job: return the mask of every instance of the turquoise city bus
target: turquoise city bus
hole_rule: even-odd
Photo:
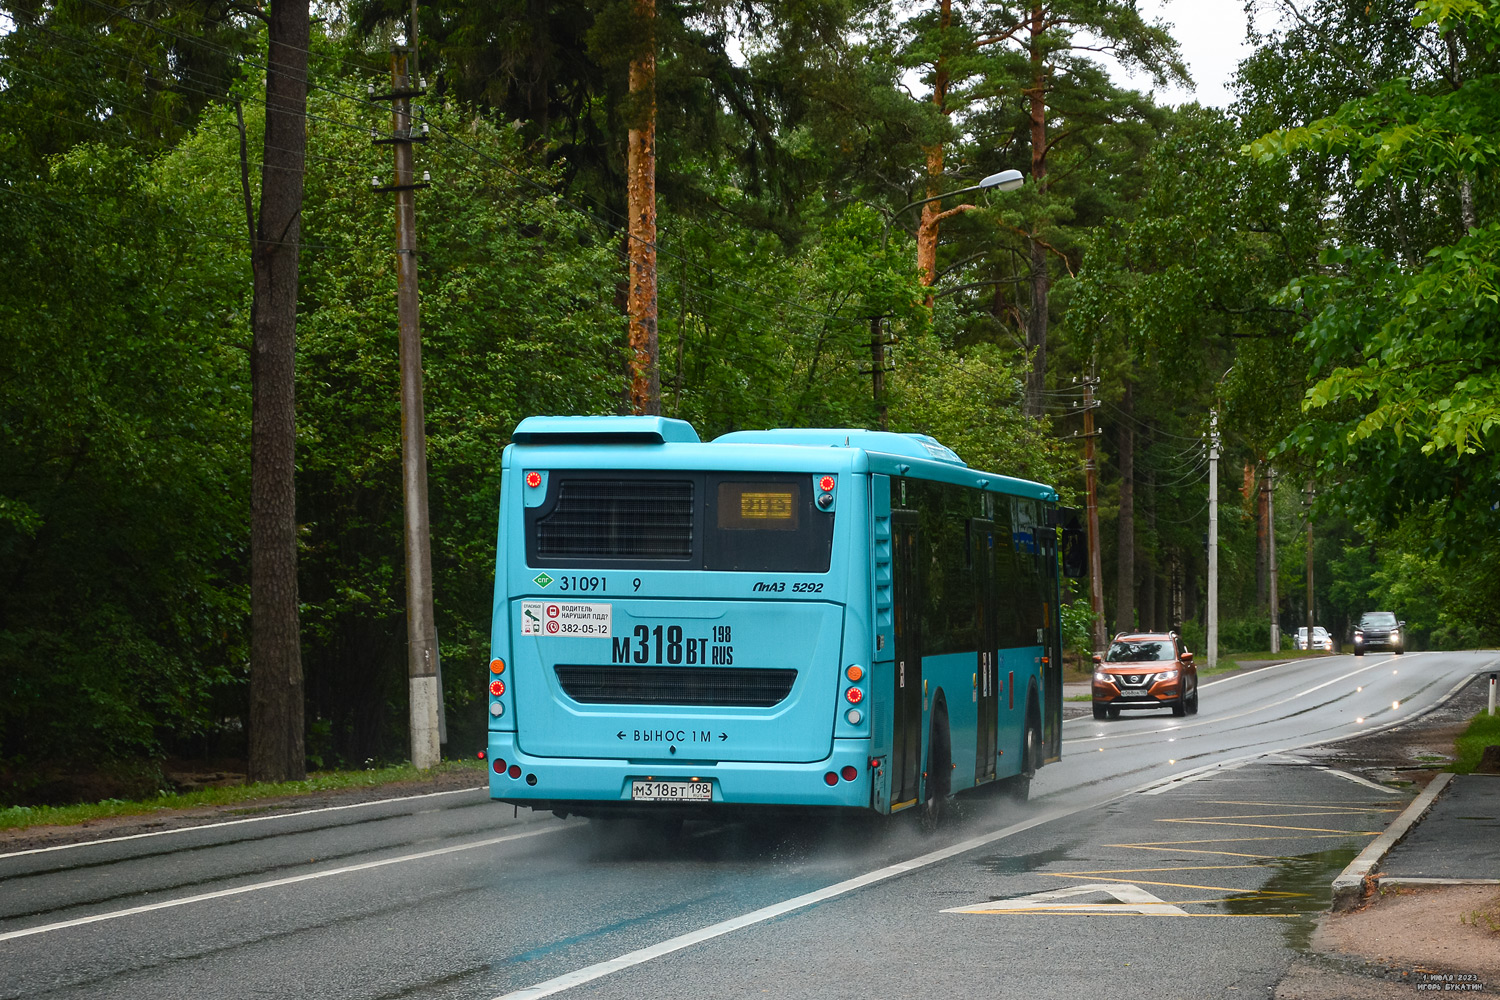
[[[895,813],[917,806],[936,820],[953,794],[1005,791],[1023,798],[1034,770],[1060,753],[1061,723],[1057,494],[1047,486],[970,468],[930,436],[849,429],[786,429],[732,432],[705,444],[687,422],[655,417],[530,417],[519,423],[503,456],[490,672],[488,755],[492,798],[569,815],[680,819],[775,808]]]

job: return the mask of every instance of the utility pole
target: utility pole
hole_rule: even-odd
[[[392,144],[396,168],[391,186],[374,185],[375,190],[396,194],[399,354],[401,394],[402,470],[405,528],[411,761],[418,770],[429,769],[440,761],[441,693],[433,606],[421,349],[419,328],[414,192],[430,184],[414,180],[413,143],[426,141],[425,123],[421,134],[414,134],[409,100],[426,92],[421,80],[408,75],[404,53],[392,51],[392,92],[380,96],[393,102],[392,135],[387,139],[374,138],[376,144]],[[413,21],[412,42],[415,51],[416,33]]]
[[[1102,567],[1098,513],[1097,482],[1097,469],[1094,446],[1095,432],[1093,415],[1096,404],[1093,397],[1095,379],[1092,375],[1084,384],[1084,434],[1086,489],[1086,514],[1088,533],[1093,646],[1095,652],[1102,654],[1106,647],[1102,587]]]
[[[1209,471],[1208,580],[1206,638],[1207,666],[1211,671],[1217,664],[1218,626],[1218,510],[1217,494],[1219,449],[1218,414],[1216,408],[1211,414],[1211,422],[1209,448]]]
[[[1268,585],[1270,620],[1270,649],[1273,654],[1280,652],[1280,635],[1278,613],[1278,588],[1276,558],[1276,544],[1274,520],[1274,470],[1268,463],[1266,477],[1266,487],[1267,491],[1266,508],[1268,548]]]
[[[1312,509],[1314,493],[1313,480],[1310,474],[1307,484],[1306,563],[1306,622],[1307,650],[1312,649],[1315,614],[1314,605],[1314,541]]]

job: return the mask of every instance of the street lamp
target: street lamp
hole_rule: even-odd
[[[1016,190],[1023,186],[1025,177],[1020,170],[1008,169],[990,175],[984,178],[976,185],[914,201],[890,213],[886,219],[883,234],[882,249],[887,245],[890,229],[895,217],[909,209],[954,196],[969,194],[994,189],[1007,192]]]
[[[992,189],[1009,192],[1019,189],[1024,183],[1024,176],[1019,170],[1007,169],[985,177],[976,185],[911,202],[886,216],[882,238],[882,255],[887,248],[890,229],[895,217],[909,209],[954,196],[969,194]],[[883,398],[883,374],[885,370],[885,345],[881,328],[881,316],[871,316],[872,387],[880,429],[888,429],[886,408]]]

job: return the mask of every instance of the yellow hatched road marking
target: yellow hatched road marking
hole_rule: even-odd
[[[1265,855],[1240,852],[1197,850],[1172,848],[1130,844],[1113,844],[1104,846],[1121,848],[1165,852],[1171,853],[1202,854],[1220,856],[1249,858],[1271,860],[1283,857],[1276,855]]]
[[[1102,881],[1127,883],[1137,885],[1151,885],[1186,888],[1242,894],[1248,892],[1266,896],[1291,897],[1302,897],[1310,894],[1304,893],[1292,893],[1262,890],[1248,890],[1242,887],[1227,887],[1158,881],[1153,881],[1096,876],[1090,873],[1064,872],[1060,873],[1038,872],[1037,874],[1053,877],[1062,877],[1071,878],[1085,876]]]
[[[1123,905],[1118,913],[1110,913],[1106,910],[1099,909],[1084,911],[1064,907],[1052,908],[1036,906],[1020,910],[967,909],[961,912],[966,914],[1022,916],[1035,915],[1113,916],[1215,918],[1254,918],[1258,919],[1273,918],[1285,919],[1299,917],[1298,913],[1231,914],[1213,913],[1158,913],[1144,914]],[[1096,904],[1101,907],[1108,904]]]
[[[1182,822],[1191,821],[1195,819],[1214,820],[1283,818],[1289,818],[1301,816],[1313,816],[1362,815],[1367,814],[1371,810],[1331,810],[1327,811],[1297,812],[1217,815],[1208,817],[1181,817],[1177,819],[1163,821]]]
[[[1170,867],[1106,870],[1072,873],[1081,875],[1108,874],[1122,874],[1152,872],[1212,870],[1231,869],[1242,869],[1249,868],[1258,869],[1264,867],[1257,865],[1207,865],[1203,866],[1176,866]]]
[[[1388,812],[1399,811],[1404,807],[1387,802],[1372,803],[1348,802],[1323,802],[1317,803],[1305,802],[1249,801],[1243,800],[1196,800],[1204,804],[1252,806],[1272,808],[1278,807],[1305,808],[1355,808],[1364,807],[1364,811],[1381,811]]]
[[[1347,830],[1308,837],[1280,837],[1272,836],[1200,839],[1193,839],[1169,841],[1139,842],[1135,844],[1123,843],[1102,845],[1108,847],[1119,847],[1123,848],[1157,846],[1165,847],[1192,844],[1237,843],[1315,839],[1330,839],[1337,836],[1350,836]]]
[[[1337,830],[1328,828],[1312,828],[1284,825],[1222,822],[1199,819],[1160,819],[1156,822],[1169,823],[1180,823],[1196,825],[1210,825],[1243,827],[1257,829],[1273,829],[1335,835],[1358,836],[1378,836],[1379,832]]]

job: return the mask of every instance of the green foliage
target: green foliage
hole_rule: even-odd
[[[1500,745],[1500,715],[1481,714],[1474,717],[1466,729],[1454,742],[1458,758],[1449,769],[1459,774],[1471,774],[1480,761],[1486,747]]]
[[[1493,1],[1417,3],[1418,16],[1399,32],[1392,12],[1389,29],[1410,54],[1396,78],[1345,101],[1304,126],[1270,132],[1244,147],[1262,162],[1291,161],[1354,178],[1336,228],[1356,238],[1331,240],[1316,268],[1289,283],[1277,300],[1304,318],[1297,338],[1307,351],[1313,378],[1303,401],[1304,418],[1283,445],[1315,461],[1320,479],[1334,486],[1323,494],[1322,507],[1337,505],[1363,524],[1377,556],[1357,572],[1353,553],[1339,563],[1344,603],[1357,596],[1388,603],[1439,643],[1463,642],[1491,634],[1484,614],[1445,618],[1444,606],[1478,586],[1495,601],[1495,537],[1500,528],[1500,280],[1500,225],[1491,219],[1498,180],[1494,135],[1500,130],[1500,35]],[[1370,239],[1369,197],[1387,193],[1422,198],[1429,223],[1408,231],[1403,214],[1393,216],[1392,235]]]
[[[0,203],[0,227],[9,234],[0,254],[8,278],[0,294],[0,456],[0,492],[7,515],[0,531],[0,673],[6,688],[0,703],[0,756],[75,757],[153,752],[165,731],[187,742],[211,731],[243,676],[245,592],[242,564],[248,470],[244,447],[247,358],[231,337],[237,303],[225,303],[212,293],[227,286],[219,245],[208,255],[186,253],[179,236],[188,223],[155,196],[156,174],[127,151],[87,143],[51,159],[38,179],[13,176]]]
[[[1086,662],[1088,657],[1093,653],[1092,646],[1093,615],[1090,600],[1085,597],[1061,605],[1061,637],[1064,648],[1072,650]]]

